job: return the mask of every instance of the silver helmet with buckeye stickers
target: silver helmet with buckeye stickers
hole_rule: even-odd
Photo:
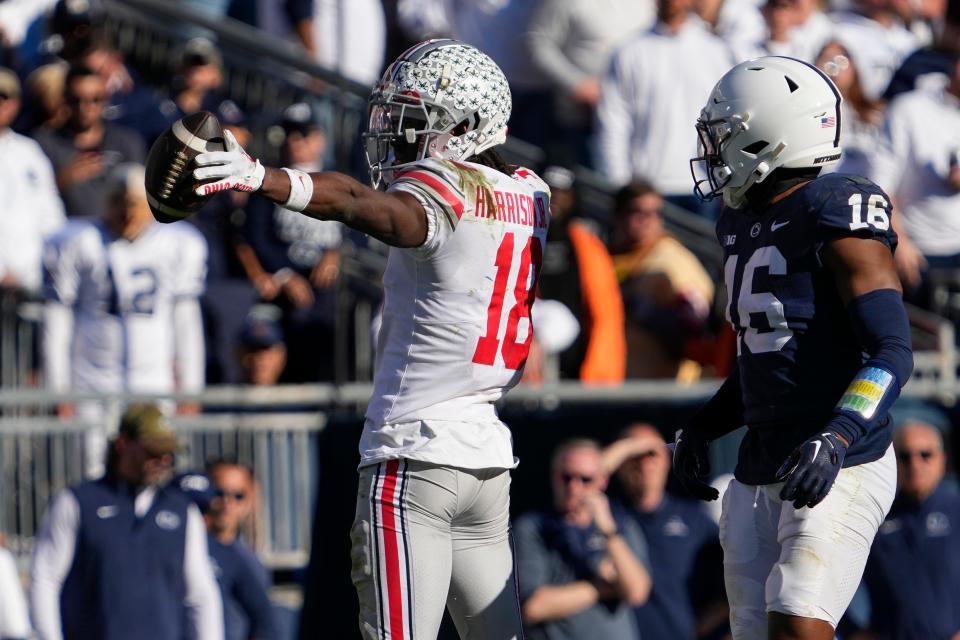
[[[476,48],[455,40],[443,39],[423,42],[410,48],[389,65],[369,98],[369,127],[363,136],[372,184],[380,186],[390,181],[392,172],[406,165],[428,157],[460,161],[505,142],[512,103],[510,90],[504,73],[491,58]]]

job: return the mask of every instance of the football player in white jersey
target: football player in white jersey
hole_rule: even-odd
[[[194,174],[199,195],[228,188],[256,191],[286,207],[319,219],[338,220],[392,246],[384,278],[386,298],[378,347],[375,387],[360,444],[361,464],[356,519],[352,530],[353,577],[360,601],[360,628],[365,638],[436,638],[445,604],[462,637],[502,640],[522,637],[509,530],[509,470],[515,467],[510,432],[497,416],[493,403],[519,380],[532,338],[530,318],[549,220],[549,189],[531,170],[507,166],[492,149],[505,141],[512,96],[503,73],[485,53],[453,40],[435,40],[413,46],[388,67],[371,95],[369,129],[365,136],[373,189],[335,172],[307,174],[295,170],[264,168],[227,137],[227,151],[200,154]]]
[[[140,164],[123,164],[114,169],[109,182],[109,208],[103,219],[74,221],[47,242],[44,252],[44,294],[46,299],[43,338],[43,351],[47,386],[54,391],[130,392],[159,393],[200,390],[204,381],[204,342],[198,298],[204,288],[207,250],[204,238],[190,224],[154,225],[143,185],[144,170]],[[87,432],[85,458],[86,473],[95,478],[103,469],[106,439],[101,427]],[[78,417],[99,423],[103,407],[95,402],[82,402],[75,408]],[[65,407],[63,413],[74,413]]]

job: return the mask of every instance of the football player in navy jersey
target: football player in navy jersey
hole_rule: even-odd
[[[725,207],[717,225],[728,297],[727,317],[738,334],[737,366],[718,391],[677,435],[673,469],[690,493],[707,500],[717,499],[717,491],[707,484],[709,442],[745,424],[749,428],[741,444],[735,477],[725,495],[720,526],[733,638],[740,639],[829,639],[859,584],[873,538],[891,505],[897,484],[888,410],[913,370],[909,328],[893,258],[897,240],[890,223],[890,198],[869,180],[851,175],[820,173],[840,158],[841,96],[834,84],[814,66],[786,57],[766,57],[737,64],[719,80],[697,122],[701,155],[692,161],[697,194],[707,199],[722,195]]]

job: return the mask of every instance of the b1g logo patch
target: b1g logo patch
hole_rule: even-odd
[[[180,525],[181,519],[176,513],[166,510],[162,510],[157,513],[155,520],[158,527],[167,530],[176,530]]]

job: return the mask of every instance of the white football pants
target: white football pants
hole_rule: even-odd
[[[523,638],[509,519],[510,472],[505,469],[466,470],[407,460],[392,460],[361,468],[355,521],[352,528],[352,578],[359,597],[361,634],[368,640],[434,640],[437,635],[446,605],[462,639],[509,640]]]
[[[828,496],[816,507],[795,509],[791,502],[784,502],[778,497],[783,483],[750,487],[732,479],[724,496],[720,527],[720,538],[724,553],[724,575],[730,609],[731,630],[734,640],[767,640],[767,612],[774,611],[790,615],[825,620],[835,628],[859,585],[874,537],[892,504],[896,490],[897,473],[892,445],[879,460],[841,470]]]

